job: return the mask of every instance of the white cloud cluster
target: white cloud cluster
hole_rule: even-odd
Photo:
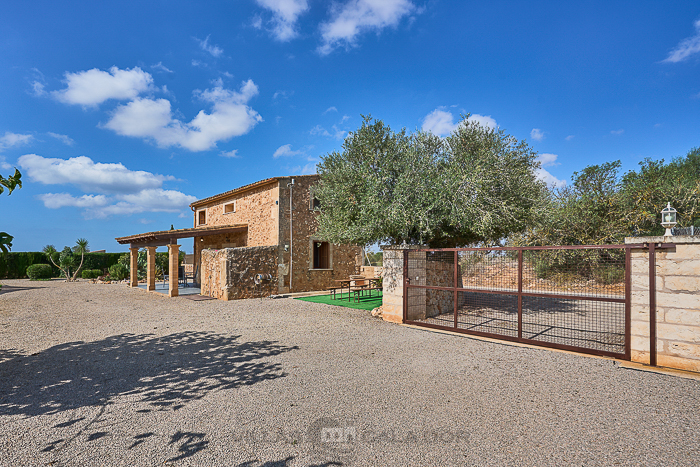
[[[454,116],[449,112],[438,108],[426,116],[423,121],[422,130],[431,132],[436,135],[445,137],[456,130],[459,124],[454,122]],[[469,122],[476,122],[485,128],[496,129],[497,125],[496,121],[490,116],[485,116],[478,114],[472,114],[468,119]]]
[[[624,129],[621,129],[617,130],[611,130],[610,134],[618,136],[623,134],[624,133]]]
[[[544,181],[549,186],[553,188],[561,188],[566,185],[566,181],[557,179],[543,167],[549,167],[559,165],[557,162],[558,155],[546,153],[538,155],[537,161],[541,164],[540,168],[536,170],[537,179]]]
[[[74,196],[68,193],[47,193],[39,196],[46,207],[52,209],[64,207],[74,207],[83,208],[85,217],[90,218],[103,218],[110,215],[129,214],[144,212],[178,212],[186,207],[197,198],[174,190],[162,189],[163,181],[176,180],[171,176],[165,176],[143,171],[133,171],[118,163],[96,163],[89,158],[84,156],[69,159],[47,158],[34,154],[28,154],[19,158],[18,162],[32,180],[47,185],[74,185],[84,192],[94,192],[80,196]]]
[[[7,132],[2,136],[0,138],[0,152],[6,149],[27,144],[33,139],[33,135],[29,134],[19,134]]]
[[[545,138],[545,134],[542,130],[537,128],[533,128],[530,134],[532,139],[536,141],[541,141]]]
[[[165,98],[141,97],[142,93],[155,91],[152,75],[137,68],[123,70],[113,67],[107,72],[96,69],[66,74],[67,88],[51,93],[61,102],[86,106],[95,106],[110,99],[129,100],[126,104],[119,105],[111,112],[109,120],[100,126],[121,135],[146,139],[162,147],[178,146],[193,151],[201,151],[213,148],[219,142],[247,133],[262,120],[259,114],[248,105],[248,101],[258,94],[258,88],[252,80],[243,82],[239,91],[226,90],[219,79],[213,88],[193,91],[195,97],[211,106],[211,112],[201,111],[189,122],[181,121],[171,107],[171,102]],[[219,49],[208,44],[208,37],[202,43],[209,53],[217,54]],[[50,134],[68,144],[72,141],[61,135]],[[153,67],[170,71],[159,63]],[[168,93],[164,85],[161,90]]]
[[[246,103],[258,93],[258,89],[251,79],[243,83],[239,92],[228,90],[220,86],[202,91],[196,90],[194,95],[211,104],[213,109],[211,113],[200,111],[194,119],[187,123],[174,117],[170,102],[165,99],[138,98],[127,104],[119,106],[113,111],[110,120],[102,127],[110,129],[121,135],[142,138],[154,141],[160,147],[180,146],[191,151],[203,151],[215,147],[217,142],[247,133],[263,118]]]
[[[339,47],[352,47],[356,45],[357,37],[364,32],[374,31],[378,32],[387,27],[396,27],[402,18],[418,10],[410,0],[350,0],[342,6],[335,4],[332,8],[330,21],[320,24],[322,43],[317,50],[322,55],[326,55]]]
[[[337,125],[332,125],[330,133],[327,129],[320,125],[317,125],[309,131],[311,135],[318,135],[326,137],[333,138],[337,140],[342,140],[348,132],[337,127]]]
[[[72,146],[76,143],[73,139],[66,135],[59,134],[51,132],[46,133],[52,137],[56,139],[69,146]]]
[[[121,100],[134,99],[141,93],[150,89],[153,83],[153,78],[149,73],[142,71],[139,67],[123,70],[112,66],[108,72],[97,69],[92,69],[75,73],[65,72],[66,89],[51,92],[55,98],[63,103],[86,106],[96,106],[110,99]]]
[[[209,43],[210,36],[207,36],[203,41],[197,38],[193,38],[199,43],[201,49],[216,58],[223,54],[223,49],[215,45]]]
[[[668,56],[663,62],[674,63],[680,62],[685,60],[696,53],[700,53],[700,18],[694,22],[695,33],[696,34],[681,41],[676,48],[671,51]]]
[[[306,152],[302,150],[291,150],[291,144],[287,144],[285,145],[281,146],[274,152],[273,157],[274,158],[293,156],[303,154]]]
[[[270,33],[278,40],[282,42],[288,41],[298,36],[296,29],[296,23],[300,15],[309,9],[307,0],[255,0],[259,5],[272,13]],[[262,28],[262,21],[259,17],[254,24],[255,27]]]

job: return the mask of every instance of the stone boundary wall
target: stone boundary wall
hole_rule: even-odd
[[[387,321],[398,323],[403,323],[403,280],[404,272],[403,265],[404,251],[409,249],[414,250],[422,247],[414,245],[393,245],[391,246],[381,246],[383,253],[383,269],[382,273],[383,283],[383,297],[381,310],[382,318]]]
[[[265,297],[277,293],[278,268],[277,264],[278,246],[261,246],[257,247],[227,248],[218,250],[204,249],[201,253],[201,294],[224,300]],[[254,283],[254,276],[259,273],[272,275],[272,281],[258,286]]]
[[[676,243],[675,249],[659,249],[655,250],[656,262],[656,341],[657,365],[685,370],[700,371],[700,237],[676,236],[672,237],[653,237],[625,238],[625,244],[652,243]],[[633,249],[631,259],[631,355],[632,361],[649,364],[650,360],[649,269],[649,249]]]

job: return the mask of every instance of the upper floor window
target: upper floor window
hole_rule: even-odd
[[[309,194],[310,192],[310,198],[309,209],[312,210],[320,210],[321,208],[321,204],[319,199],[315,196],[315,192],[314,188],[311,188]]]
[[[229,203],[224,205],[224,213],[232,213],[236,211],[236,203],[235,201],[231,203]]]
[[[206,223],[206,210],[202,210],[198,212],[198,225],[205,225]]]

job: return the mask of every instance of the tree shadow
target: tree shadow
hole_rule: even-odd
[[[276,461],[269,461],[262,463],[257,462],[259,461],[252,461],[246,462],[239,464],[234,467],[288,467],[289,463],[295,459],[295,456],[290,456],[283,459]],[[309,464],[309,467],[322,467],[341,466],[345,465],[341,462],[335,461],[331,461],[318,464]]]
[[[8,294],[14,292],[38,289],[45,288],[45,286],[38,285],[34,286],[15,286],[4,284],[0,288],[0,295]]]
[[[202,332],[183,332],[164,336],[123,334],[92,342],[74,342],[61,344],[31,355],[23,355],[11,350],[0,351],[0,415],[23,415],[30,416],[52,414],[83,407],[105,405],[114,397],[132,395],[154,407],[139,410],[145,412],[155,409],[177,410],[191,400],[200,399],[213,390],[229,389],[287,376],[280,364],[271,362],[269,358],[299,348],[281,345],[273,341],[239,342],[240,336],[226,336]],[[190,451],[199,449],[200,444],[194,437],[185,441]]]

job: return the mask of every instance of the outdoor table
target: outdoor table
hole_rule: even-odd
[[[333,281],[339,284],[340,291],[341,297],[344,288],[348,287],[348,301],[351,301],[351,296],[352,282],[361,281],[367,281],[367,284],[360,287],[369,289],[377,286],[380,280],[379,278],[364,278],[362,279],[339,279]],[[360,288],[355,290],[361,290]]]

